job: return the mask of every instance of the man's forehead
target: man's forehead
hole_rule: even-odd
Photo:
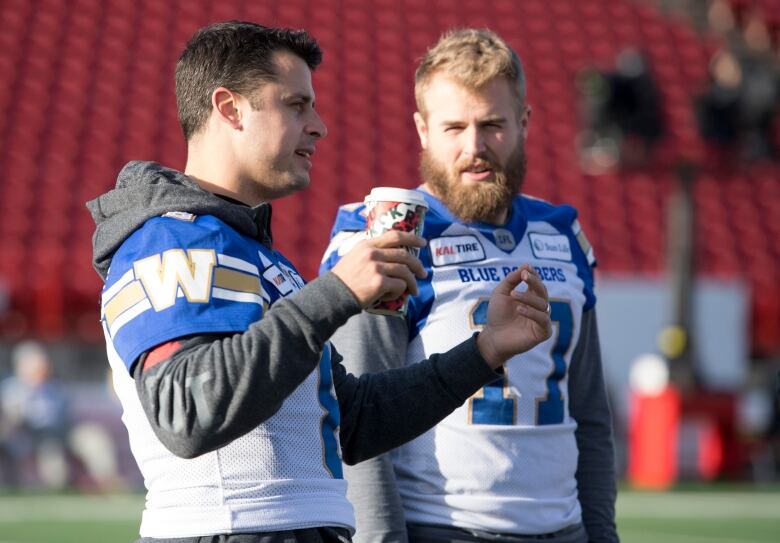
[[[281,50],[274,53],[272,58],[276,67],[277,76],[275,81],[275,85],[281,92],[290,94],[292,93],[301,94],[310,97],[313,101],[314,95],[314,90],[312,84],[311,71],[304,60],[290,51]]]
[[[290,72],[299,70],[302,68],[310,73],[308,66],[302,58],[291,51],[286,49],[279,49],[272,54],[271,59],[279,72]]]
[[[428,118],[435,117],[439,121],[456,120],[463,116],[477,116],[481,118],[496,117],[507,117],[510,111],[515,111],[516,101],[516,96],[512,91],[511,84],[504,78],[494,78],[478,88],[472,88],[445,74],[434,74],[426,88],[422,96]]]
[[[458,113],[465,114],[494,115],[500,114],[512,106],[511,94],[507,93],[498,93],[484,87],[479,89],[472,89],[457,84],[455,85],[441,85],[431,88],[425,96],[425,104],[430,114],[442,115],[450,115]]]

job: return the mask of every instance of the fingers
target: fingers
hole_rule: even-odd
[[[369,239],[368,243],[375,247],[382,248],[405,247],[420,248],[425,246],[427,242],[425,239],[414,234],[415,233],[394,230],[390,230],[377,237]]]
[[[385,295],[389,295],[391,299],[397,298],[407,291],[412,295],[417,295],[418,291],[417,282],[414,275],[406,264],[399,263],[386,262],[382,263],[377,263],[377,271],[386,278],[387,287]]]
[[[511,295],[520,283],[524,282],[528,285],[528,290],[546,299],[547,297],[547,291],[541,279],[531,265],[526,263],[522,265],[517,269],[509,273],[499,284],[496,288],[496,291],[505,295]]]
[[[535,321],[546,329],[550,328],[549,298],[547,290],[543,282],[531,265],[525,263],[516,270],[507,275],[505,279],[507,287],[511,287],[510,296],[519,303],[516,310],[520,313]],[[514,290],[522,281],[529,287],[524,291]]]
[[[336,265],[332,270],[352,292],[363,307],[367,307],[377,300],[396,299],[407,292],[415,296],[418,292],[416,277],[425,278],[427,274],[421,262],[406,248],[425,245],[425,240],[414,235],[404,232],[391,233],[357,243]]]
[[[419,259],[410,253],[407,249],[401,248],[394,248],[392,249],[385,249],[377,250],[375,256],[376,260],[384,262],[403,264],[416,276],[422,279],[426,277],[427,273]]]
[[[546,310],[546,301],[545,303],[545,308],[540,310],[534,305],[527,304],[523,303],[516,306],[516,311],[526,317],[536,322],[545,332],[547,337],[549,337],[551,332],[551,320],[549,315]]]
[[[521,272],[522,279],[528,286],[528,292],[532,292],[547,300],[548,296],[547,290],[542,280],[532,267],[528,264],[524,264],[517,270]]]
[[[515,290],[511,291],[511,297],[520,303],[516,306],[516,311],[538,324],[544,332],[544,337],[549,338],[552,333],[552,325],[548,293],[544,283],[532,267],[528,264],[524,264],[517,270],[520,274],[522,280],[528,287],[526,291],[522,292]]]
[[[548,301],[546,297],[542,297],[530,291],[520,292],[515,290],[511,292],[511,297],[515,300],[542,312],[547,313]]]
[[[413,274],[420,278],[425,278],[427,274],[420,260],[409,252],[406,248],[423,248],[428,243],[425,239],[409,232],[390,230],[377,237],[365,241],[366,244],[381,250],[374,254],[376,259],[380,261],[401,263],[407,266],[411,270]]]
[[[494,290],[495,292],[509,296],[519,284],[524,280],[522,274],[525,268],[521,267],[512,271],[498,284]]]

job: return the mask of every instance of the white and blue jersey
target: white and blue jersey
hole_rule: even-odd
[[[568,367],[580,334],[582,315],[594,306],[593,281],[594,256],[579,226],[574,209],[522,196],[514,197],[508,223],[500,227],[479,223],[464,224],[453,216],[438,199],[421,190],[429,206],[422,235],[429,241],[419,256],[429,275],[418,283],[420,293],[409,300],[407,364],[413,364],[454,347],[485,324],[489,296],[500,280],[525,262],[534,266],[549,292],[554,335],[530,351],[513,357],[505,364],[503,376],[482,389],[430,431],[392,452],[397,482],[407,521],[508,533],[537,534],[553,532],[582,521],[575,477],[578,455],[574,432],[578,428],[568,409]],[[321,269],[330,269],[361,235],[365,222],[364,206],[356,204],[341,207]]]
[[[210,534],[286,530],[319,526],[354,527],[353,509],[346,499],[338,439],[339,411],[332,380],[330,349],[326,344],[318,367],[287,397],[277,412],[250,432],[220,448],[190,460],[173,455],[155,435],[143,411],[130,370],[140,355],[160,344],[193,334],[244,332],[278,300],[300,289],[305,283],[289,261],[274,250],[238,232],[215,217],[173,212],[150,220],[128,237],[115,253],[102,295],[101,314],[116,391],[124,407],[123,419],[128,429],[131,447],[145,479],[148,492],[140,534],[145,537],[165,538]]]

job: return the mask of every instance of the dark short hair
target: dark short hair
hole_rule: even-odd
[[[198,30],[188,43],[178,60],[175,73],[175,85],[179,120],[185,137],[188,141],[204,127],[211,111],[211,94],[217,88],[222,86],[251,99],[250,94],[260,83],[274,81],[278,76],[272,55],[279,50],[287,50],[304,60],[310,69],[314,70],[322,62],[322,52],[317,42],[305,30],[265,27],[251,22],[229,21],[214,24]]]

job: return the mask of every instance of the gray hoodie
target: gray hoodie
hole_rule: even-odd
[[[125,240],[131,234],[148,220],[170,211],[186,211],[198,215],[212,215],[227,223],[240,233],[258,239],[270,246],[271,242],[270,220],[271,216],[271,205],[265,203],[253,208],[239,203],[232,203],[200,188],[195,181],[182,173],[153,162],[131,161],[120,172],[114,189],[86,204],[96,224],[96,229],[93,239],[93,265],[101,277],[105,280],[112,256]]]

